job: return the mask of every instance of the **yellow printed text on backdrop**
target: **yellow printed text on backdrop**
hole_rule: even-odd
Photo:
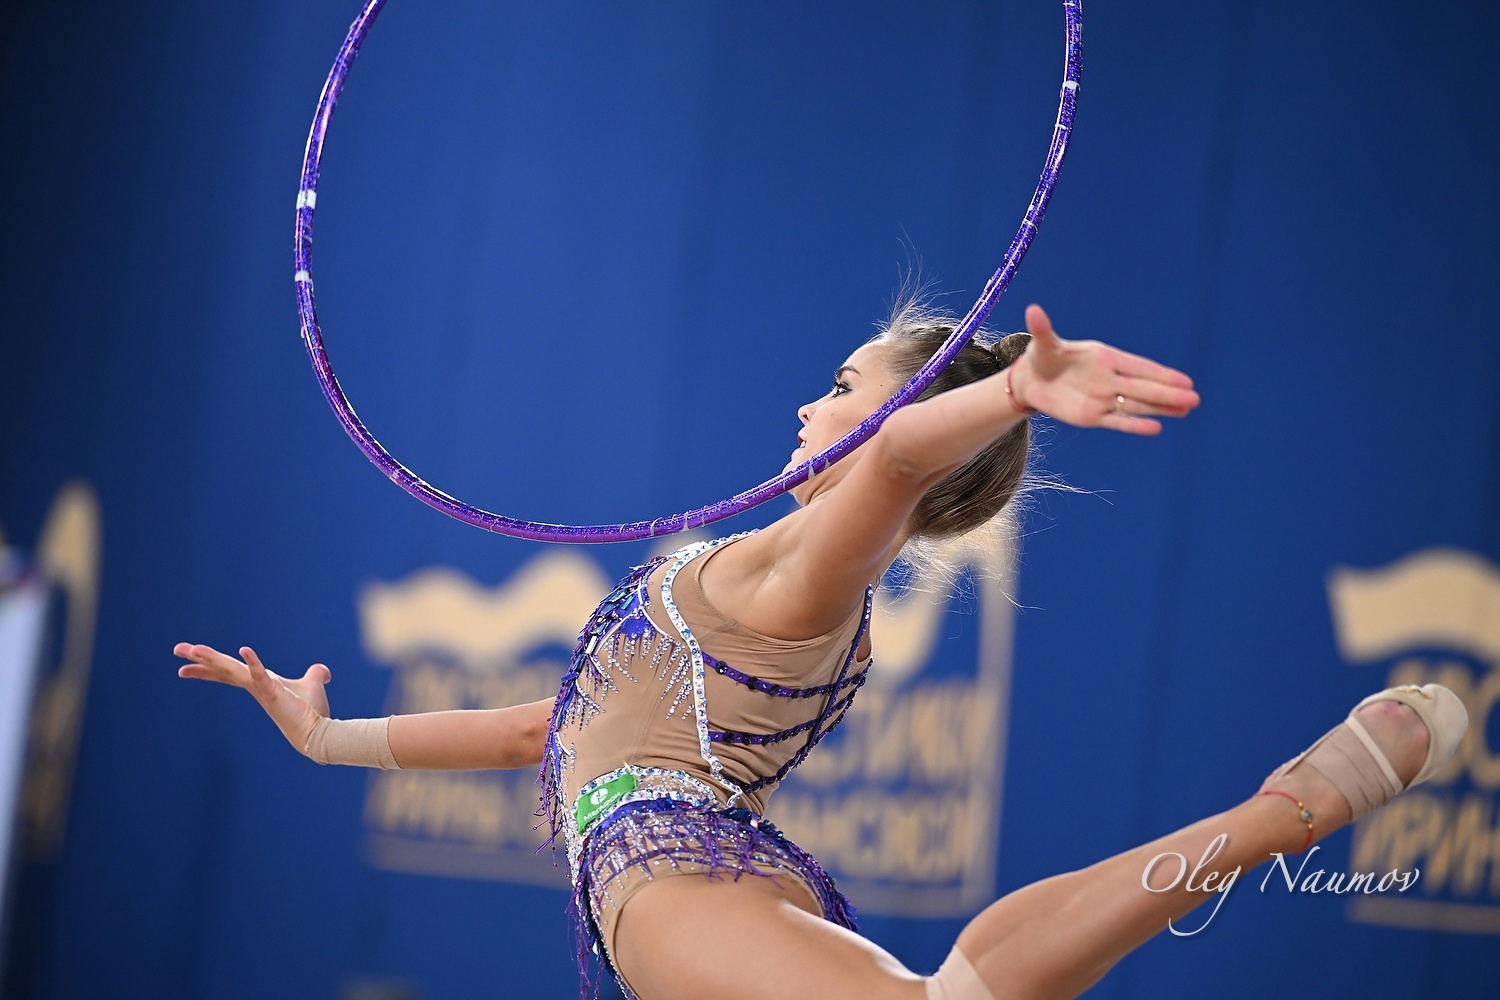
[[[1470,727],[1453,761],[1429,781],[1358,823],[1350,867],[1358,871],[1422,869],[1417,898],[1372,896],[1351,899],[1347,913],[1353,921],[1425,930],[1500,934],[1500,754],[1490,744],[1489,731],[1500,696],[1500,569],[1474,553],[1451,549],[1427,549],[1376,570],[1336,569],[1329,577],[1330,604],[1341,655],[1351,665],[1385,667],[1388,685],[1440,683],[1459,693],[1469,713]]]

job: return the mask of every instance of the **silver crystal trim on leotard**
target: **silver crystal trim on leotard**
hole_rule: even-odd
[[[584,783],[575,795],[568,816],[576,815],[579,804],[595,790],[625,775],[634,776],[638,786],[610,805],[607,811],[595,817],[580,831],[575,823],[569,822],[564,829],[571,879],[576,886],[581,876],[580,860],[586,838],[607,819],[622,807],[635,802],[658,799],[671,799],[702,807],[718,806],[718,797],[711,786],[695,776],[674,769],[626,765]]]
[[[709,766],[711,777],[731,793],[726,804],[733,806],[744,791],[724,776],[722,763],[712,751],[707,718],[704,657],[697,640],[677,607],[672,590],[672,585],[678,573],[693,560],[718,547],[745,537],[754,532],[742,532],[725,538],[695,543],[678,550],[670,557],[672,561],[663,579],[661,587],[661,596],[664,609],[688,649],[691,660],[691,678],[694,702],[694,713],[701,757]]]

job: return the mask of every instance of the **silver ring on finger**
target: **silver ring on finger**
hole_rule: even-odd
[[[1117,394],[1115,398],[1115,406],[1112,412],[1120,415],[1129,416],[1133,415],[1125,409],[1126,397],[1122,394]]]

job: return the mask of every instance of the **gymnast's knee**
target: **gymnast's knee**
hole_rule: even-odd
[[[955,945],[936,973],[926,980],[926,1000],[997,1000],[985,984],[972,964]]]

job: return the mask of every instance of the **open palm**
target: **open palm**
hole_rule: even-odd
[[[251,647],[240,647],[241,660],[202,644],[184,643],[174,646],[175,655],[190,661],[179,668],[178,675],[183,678],[207,680],[239,687],[248,690],[298,751],[305,752],[309,736],[319,719],[331,715],[324,686],[332,679],[330,669],[322,663],[312,664],[301,678],[287,679],[267,670]]]
[[[1159,433],[1162,424],[1154,417],[1183,417],[1201,401],[1191,379],[1182,372],[1097,341],[1068,341],[1057,336],[1043,308],[1032,304],[1025,313],[1031,339],[1013,377],[1014,395],[1026,405],[1072,425],[1084,427],[1104,427],[1129,433],[1147,435]]]

